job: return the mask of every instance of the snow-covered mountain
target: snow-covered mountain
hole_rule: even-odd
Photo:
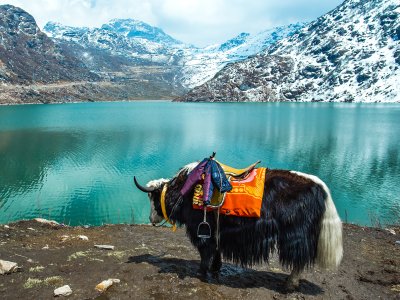
[[[398,0],[346,0],[343,4],[311,23],[295,34],[276,42],[259,54],[242,61],[228,65],[211,80],[193,90],[178,100],[183,101],[352,101],[375,102],[400,102],[400,4]]]
[[[57,41],[62,41],[73,42],[86,49],[93,49],[105,51],[113,55],[117,55],[132,59],[138,59],[144,61],[167,64],[174,63],[171,61],[176,50],[182,47],[182,43],[163,32],[161,29],[149,25],[140,21],[129,19],[114,19],[98,28],[77,27],[65,26],[59,23],[50,22],[45,25],[44,32]]]
[[[215,45],[203,48],[199,48],[192,45],[185,44],[171,37],[158,28],[137,20],[127,19],[114,19],[98,28],[76,27],[65,26],[58,23],[50,22],[44,27],[44,31],[58,43],[64,45],[68,42],[68,47],[73,48],[76,56],[81,58],[86,65],[98,71],[106,69],[110,71],[128,69],[132,67],[151,65],[166,66],[170,68],[174,68],[176,84],[189,88],[199,85],[210,79],[228,63],[239,61],[257,53],[279,40],[292,34],[305,25],[298,23],[267,30],[254,35],[243,33],[219,45]],[[128,67],[121,67],[121,64]]]
[[[200,48],[180,42],[158,28],[137,20],[127,19],[114,19],[98,28],[72,27],[50,22],[45,27],[43,32],[39,29],[33,17],[22,9],[9,5],[2,5],[0,11],[0,102],[35,103],[61,101],[79,101],[91,99],[104,100],[121,99],[151,99],[174,98],[186,92],[188,88],[205,81],[230,62],[245,58],[254,54],[270,43],[294,30],[298,25],[289,26],[287,31],[282,28],[276,32],[262,33],[254,36],[243,34],[220,45]],[[209,62],[211,67],[202,69],[195,61]],[[24,84],[24,88],[13,87],[14,84]]]
[[[297,23],[284,26],[282,26],[262,31],[256,34],[252,35],[248,33],[242,33],[235,37],[219,45],[214,45],[204,48],[188,48],[180,50],[183,63],[182,74],[180,78],[183,85],[190,88],[200,85],[213,77],[219,71],[228,64],[243,60],[258,53],[269,46],[284,38],[291,36],[300,29],[305,26],[305,23]]]

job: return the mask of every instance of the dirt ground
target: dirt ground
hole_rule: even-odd
[[[298,291],[285,293],[284,284],[289,272],[281,269],[274,258],[269,265],[263,265],[248,269],[235,266],[228,262],[224,262],[219,282],[210,278],[207,282],[199,279],[196,272],[199,266],[199,256],[186,237],[183,229],[179,229],[174,233],[168,228],[159,228],[143,225],[110,225],[99,227],[79,227],[51,226],[32,221],[23,221],[6,226],[0,225],[0,259],[18,263],[21,268],[18,272],[0,276],[0,299],[52,299],[54,289],[68,284],[73,292],[67,299],[277,299],[400,299],[400,245],[396,243],[400,238],[400,228],[394,228],[392,233],[386,230],[344,224],[344,258],[340,267],[337,271],[310,270],[304,273]],[[100,293],[94,289],[97,284],[109,278],[121,279],[119,283],[115,283],[106,292]],[[94,244],[104,244],[116,246],[114,250],[95,249]],[[89,240],[81,240],[77,235],[85,235]]]

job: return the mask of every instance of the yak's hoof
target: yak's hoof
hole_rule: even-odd
[[[202,281],[207,279],[207,270],[202,269],[204,268],[199,268],[197,272],[197,275]]]
[[[218,283],[219,281],[219,275],[220,275],[219,271],[212,271],[211,274],[213,279],[217,281]]]
[[[287,292],[293,292],[297,290],[298,290],[299,286],[299,282],[294,282],[290,280],[287,280],[285,286],[286,293]]]

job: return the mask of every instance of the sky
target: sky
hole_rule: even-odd
[[[54,21],[71,26],[77,26],[98,27],[114,18],[131,18],[146,22],[151,25],[159,27],[174,38],[198,46],[203,46],[222,43],[242,32],[255,33],[278,26],[298,22],[311,21],[328,12],[340,4],[344,0],[277,0],[273,1],[263,0],[4,0],[0,0],[0,4],[11,4],[22,8],[33,15],[41,29],[49,21]]]

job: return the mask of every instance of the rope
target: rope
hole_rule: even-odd
[[[183,198],[181,195],[179,198],[175,203],[171,210],[171,212],[169,216],[167,214],[166,210],[165,197],[167,189],[167,184],[165,184],[162,190],[160,202],[161,202],[161,207],[164,219],[163,223],[156,225],[156,227],[160,227],[164,225],[167,222],[173,226],[172,229],[175,233],[177,227],[176,224],[177,223],[172,221],[171,222],[170,217],[174,215],[176,208],[183,202]]]
[[[167,185],[166,183],[163,187],[161,195],[161,199],[160,199],[163,216],[166,221],[167,222],[173,226],[172,229],[175,233],[176,229],[176,225],[174,221],[173,223],[169,218],[166,211],[165,200],[165,196],[167,189]]]

